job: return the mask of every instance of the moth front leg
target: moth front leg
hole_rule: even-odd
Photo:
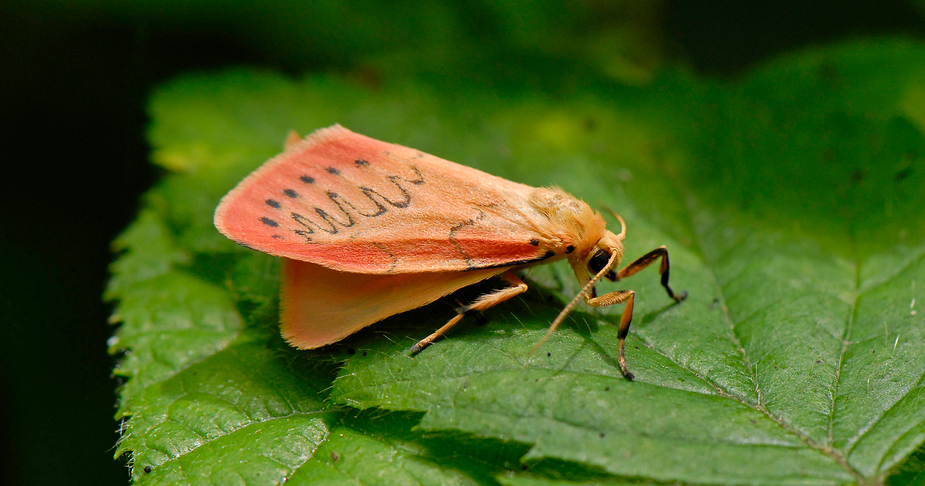
[[[670,297],[678,302],[686,298],[688,292],[684,291],[679,294],[675,294],[669,285],[669,279],[670,267],[667,249],[664,245],[651,251],[629,264],[617,273],[617,281],[628,277],[647,267],[661,257],[661,263],[659,269],[661,276],[661,284],[665,289]]]
[[[468,313],[472,311],[483,311],[512,298],[527,291],[528,286],[511,271],[509,270],[500,276],[513,286],[494,291],[481,296],[468,305],[457,308],[457,315],[453,317],[450,321],[430,335],[420,341],[410,349],[411,353],[417,353],[440,337],[456,324]]]
[[[625,356],[625,339],[628,333],[632,319],[635,293],[633,290],[619,290],[600,296],[586,299],[586,302],[593,307],[604,307],[621,303],[626,302],[626,305],[621,316],[621,320],[618,332],[618,361],[621,371],[627,379],[633,380],[634,376],[627,368]]]

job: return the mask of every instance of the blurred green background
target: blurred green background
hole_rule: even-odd
[[[485,90],[505,90],[493,80],[529,74],[519,82],[555,93],[568,93],[568,75],[543,76],[543,56],[574,53],[574,63],[595,65],[625,83],[641,83],[661,63],[685,64],[704,75],[728,80],[769,57],[803,47],[859,37],[894,36],[925,38],[925,3],[912,1],[856,2],[610,2],[603,0],[544,0],[540,2],[466,1],[233,2],[79,1],[4,2],[0,7],[0,58],[3,68],[0,108],[3,175],[0,190],[0,229],[2,321],[0,325],[0,484],[125,484],[129,478],[123,463],[111,459],[115,443],[113,358],[106,354],[106,342],[113,330],[105,323],[112,309],[99,299],[108,276],[109,242],[135,217],[139,196],[159,174],[147,161],[145,102],[151,88],[180,74],[246,65],[292,74],[323,71],[337,72],[374,87],[380,63],[407,63],[407,70],[468,78]],[[445,66],[465,64],[471,69],[449,73],[440,71]]]

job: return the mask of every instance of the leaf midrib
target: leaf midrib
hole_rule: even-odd
[[[725,287],[717,280],[714,265],[703,250],[701,234],[697,231],[692,212],[691,203],[696,199],[685,186],[682,190],[678,175],[671,178],[674,186],[685,196],[684,212],[692,239],[691,249],[699,255],[710,280],[718,291],[718,298],[722,306],[722,315],[729,327],[732,341],[752,379],[755,389],[757,402],[753,404],[746,401],[744,397],[734,395],[717,383],[704,377],[700,378],[716,387],[724,397],[732,399],[763,414],[788,433],[792,434],[809,447],[832,459],[858,480],[859,484],[864,482],[864,476],[847,462],[846,455],[827,445],[819,445],[813,439],[796,428],[780,417],[770,412],[762,403],[763,394],[756,370],[748,356],[747,350],[742,346],[736,331],[737,325],[731,317],[725,296]],[[829,444],[831,444],[832,425],[834,421],[835,401],[836,393],[833,389],[829,417]],[[847,349],[843,345],[836,375],[836,382],[841,369],[842,360]],[[858,300],[857,291],[853,300],[851,324],[854,320],[854,313]],[[859,265],[855,265],[856,275],[859,270]],[[858,286],[855,280],[855,289]]]

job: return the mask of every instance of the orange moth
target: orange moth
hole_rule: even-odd
[[[635,292],[622,289],[598,296],[593,285],[603,278],[613,281],[628,277],[660,259],[661,283],[672,299],[680,302],[687,293],[675,294],[669,286],[669,258],[664,246],[651,251],[617,272],[627,227],[616,212],[622,229],[618,235],[606,229],[603,217],[584,202],[555,187],[537,188],[513,182],[415,150],[372,139],[336,125],[316,131],[302,140],[291,134],[284,152],[265,163],[225,195],[215,212],[214,223],[220,232],[243,246],[281,257],[281,328],[284,339],[299,349],[312,349],[334,343],[369,325],[393,315],[425,305],[459,289],[498,275],[511,285],[486,294],[457,309],[456,317],[411,348],[416,353],[445,333],[467,313],[485,310],[526,291],[528,286],[514,274],[516,270],[564,259],[570,264],[583,290],[564,308],[534,350],[544,343],[581,298],[594,307],[626,303],[619,329],[618,361],[623,375],[632,380],[625,361],[625,339],[631,323]]]

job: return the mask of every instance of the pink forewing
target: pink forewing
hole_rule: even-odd
[[[336,125],[316,132],[264,164],[224,197],[215,214],[215,225],[222,233],[242,245],[274,255],[317,264],[339,271],[374,274],[461,271],[539,261],[549,257],[547,241],[524,213],[525,202],[532,188],[401,146],[374,140]]]

